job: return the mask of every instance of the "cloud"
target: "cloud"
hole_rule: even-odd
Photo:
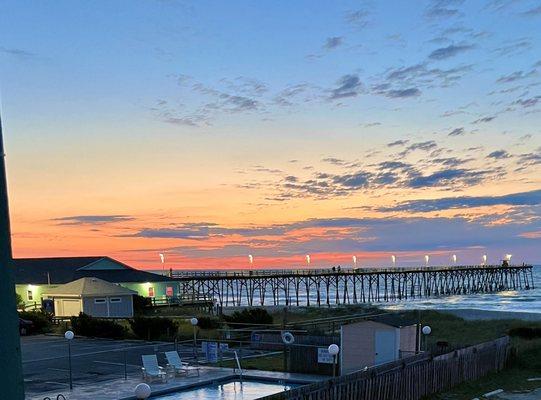
[[[464,134],[465,132],[464,128],[462,127],[458,128],[455,128],[447,135],[452,137],[455,136],[460,136]]]
[[[406,201],[398,204],[392,207],[382,207],[377,210],[386,212],[390,211],[397,212],[429,212],[453,209],[457,209],[500,205],[515,206],[530,206],[541,205],[541,190],[533,190],[535,191],[524,192],[498,196],[481,196],[473,197],[469,196],[453,197],[449,197],[437,199],[423,199]]]
[[[356,29],[361,29],[365,27],[369,24],[370,11],[366,8],[363,9],[360,9],[352,11],[347,12],[345,15],[345,21]]]
[[[332,50],[342,45],[343,43],[343,37],[337,37],[331,37],[327,38],[323,46],[326,50]]]
[[[498,83],[509,83],[529,78],[536,75],[536,70],[533,70],[529,72],[520,71],[516,71],[507,75],[502,76],[495,81]]]
[[[421,95],[421,91],[417,88],[406,88],[408,89],[392,90],[386,91],[385,94],[387,97],[394,98],[402,98],[415,97]]]
[[[461,16],[462,14],[457,7],[461,5],[464,2],[461,0],[432,0],[427,8],[425,12],[425,17],[433,19],[445,19],[453,17]]]
[[[529,9],[521,13],[522,16],[530,17],[534,17],[541,16],[541,5],[538,6],[530,9]]]
[[[457,55],[470,50],[475,47],[472,45],[449,45],[449,46],[437,49],[430,53],[429,58],[433,60],[442,60],[453,57]]]
[[[51,221],[56,221],[60,225],[68,225],[103,224],[113,223],[118,222],[122,222],[134,220],[134,218],[130,216],[124,215],[79,215],[75,216],[70,216],[55,218]]]
[[[487,157],[489,158],[498,159],[498,160],[503,159],[509,158],[511,157],[509,153],[507,151],[503,150],[498,150],[490,153]]]
[[[38,57],[37,56],[37,54],[24,50],[16,48],[11,48],[0,46],[0,53],[3,53],[10,56],[23,60],[25,60]]]
[[[452,185],[461,186],[469,186],[477,184],[483,180],[486,175],[485,171],[472,170],[466,169],[447,169],[439,171],[426,175],[421,175],[413,177],[407,184],[408,187],[413,188],[417,188],[440,187]]]
[[[495,116],[489,116],[480,118],[472,122],[472,124],[487,123],[493,121],[497,116],[493,115]]]
[[[531,98],[523,99],[519,99],[513,102],[512,104],[517,105],[519,105],[525,108],[533,107],[537,105],[540,101],[541,100],[541,96],[536,96]]]
[[[387,147],[403,146],[407,144],[410,141],[408,140],[398,140],[391,142],[387,144]]]
[[[355,97],[361,92],[362,86],[359,76],[354,74],[343,75],[338,81],[337,84],[338,86],[334,89],[332,89],[330,99],[333,100],[345,98],[350,97]]]

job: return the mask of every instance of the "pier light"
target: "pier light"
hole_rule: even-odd
[[[505,260],[510,261],[511,261],[512,254],[506,254],[505,256]]]
[[[308,254],[305,256],[307,265],[310,265],[311,261],[311,258],[309,254]]]
[[[145,383],[139,383],[135,388],[134,392],[136,399],[141,400],[143,400],[149,398],[151,394],[151,389],[149,385]]]
[[[253,264],[253,255],[249,254],[248,256],[249,262],[252,267]]]
[[[424,256],[426,266],[430,265],[429,264],[429,259],[430,259],[429,255],[425,255],[425,258]]]
[[[336,375],[336,372],[337,356],[339,354],[340,350],[339,346],[335,344],[332,344],[328,346],[328,350],[329,354],[333,357],[333,377],[337,376]]]
[[[396,257],[395,255],[391,255],[391,258],[393,266],[397,265],[396,264]]]
[[[160,261],[161,259],[162,269],[162,275],[165,275],[165,254],[163,253],[159,253]]]
[[[458,255],[454,254],[452,256],[453,263],[456,264],[457,262],[457,256]]]
[[[487,256],[485,253],[482,257],[483,262],[481,263],[484,265],[488,264],[487,263]]]
[[[73,390],[72,370],[71,349],[71,342],[74,338],[74,332],[69,330],[65,332],[64,336],[68,343],[68,356],[69,376],[69,386],[70,390]]]
[[[354,267],[356,267],[357,263],[357,258],[354,254],[352,258],[353,260]]]

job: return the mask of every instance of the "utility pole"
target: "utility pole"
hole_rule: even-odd
[[[16,302],[12,255],[7,186],[5,159],[1,121],[0,120],[0,244],[0,360],[2,371],[0,375],[1,398],[13,400],[25,400],[24,392],[19,331],[19,320],[16,308]]]

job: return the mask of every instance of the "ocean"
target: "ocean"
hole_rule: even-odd
[[[507,291],[490,294],[460,295],[416,300],[408,300],[394,303],[384,308],[397,310],[404,309],[472,309],[494,311],[516,312],[541,313],[541,266],[533,266],[534,289],[518,291]]]

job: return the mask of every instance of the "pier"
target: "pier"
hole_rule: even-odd
[[[384,302],[393,302],[402,300],[457,295],[492,293],[509,290],[526,290],[534,288],[532,265],[508,266],[477,266],[399,268],[328,269],[230,272],[198,273],[179,273],[173,276],[179,283],[183,295],[197,297],[204,296],[214,299],[219,307],[239,306],[329,306],[333,305]]]

